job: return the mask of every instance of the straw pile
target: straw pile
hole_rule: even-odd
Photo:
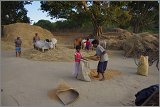
[[[108,80],[114,78],[116,76],[121,75],[121,72],[120,71],[111,69],[107,69],[107,71],[105,71],[104,75],[106,80]],[[93,80],[98,80],[100,79],[95,77],[97,74],[97,70],[95,69],[91,69],[90,76]]]
[[[129,38],[133,36],[134,35],[126,30],[118,28],[115,28],[111,30],[111,32],[104,33],[101,39],[105,40],[107,44],[106,43],[107,49],[119,50],[122,50],[123,48],[124,41]]]
[[[74,61],[74,57],[75,49],[71,49],[66,47],[67,46],[57,46],[56,49],[52,49],[43,53],[43,52],[33,49],[30,49],[26,50],[22,53],[25,58],[33,60],[44,61],[68,61],[66,62],[70,61]],[[95,53],[95,51],[90,51],[88,52],[84,50],[81,50],[82,56],[84,57],[93,56]]]
[[[32,39],[36,32],[37,33],[38,33],[41,39],[43,40],[48,38],[49,39],[53,37],[53,34],[50,32],[38,26],[35,26],[24,23],[14,23],[16,24],[5,25],[2,32],[3,32],[2,39],[3,43],[2,45],[3,49],[8,49],[8,47],[12,49],[14,49],[14,40],[15,40],[17,36],[21,37],[23,44],[22,42],[22,47],[24,48],[28,48],[33,47],[32,43]]]
[[[159,42],[157,37],[147,32],[142,33],[136,34],[129,38],[124,42],[123,49],[125,51],[125,55],[126,57],[130,57],[134,55],[134,52],[138,50],[141,51],[145,51],[145,49],[149,49],[153,50],[153,51],[158,49],[159,47]]]
[[[67,46],[63,46],[57,45],[56,49],[52,49],[45,52],[44,53],[38,50],[32,49],[34,48],[30,49],[29,49],[22,51],[22,56],[28,59],[39,61],[64,61],[69,62],[67,61],[71,62],[74,61],[74,57],[75,49],[68,48]],[[94,57],[95,53],[95,50],[85,51],[87,50],[81,50],[81,53],[83,57],[89,60],[99,61],[98,60],[100,59],[96,59],[95,55]],[[107,54],[110,56],[112,56],[112,52],[108,51],[107,50]]]

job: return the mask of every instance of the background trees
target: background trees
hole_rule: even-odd
[[[47,20],[39,20],[38,22],[33,24],[34,25],[39,26],[50,31],[52,31],[53,27],[51,22]]]
[[[158,32],[159,30],[159,5],[158,1],[109,1],[111,2],[105,1],[41,1],[41,10],[48,12],[48,16],[49,15],[53,18],[63,18],[67,20],[63,21],[60,21],[53,23],[44,19],[45,20],[40,20],[36,23],[34,23],[34,25],[40,26],[51,31],[75,31],[92,32],[94,36],[99,37],[108,29],[116,27],[129,30],[135,33],[138,33],[146,31]],[[18,22],[29,23],[30,21],[29,17],[27,17],[27,11],[24,7],[24,5],[30,4],[33,2],[23,1],[1,1],[1,24],[4,25]]]
[[[14,23],[19,22],[29,23],[30,21],[29,17],[27,17],[27,11],[24,7],[24,5],[29,4],[32,2],[24,1],[1,1],[1,24],[3,25],[10,24]]]
[[[92,23],[93,27],[93,35],[97,37],[99,37],[101,36],[103,32],[102,30],[103,30],[102,26],[103,26],[105,22],[109,21],[113,21],[118,23],[122,21],[118,19],[122,18],[120,17],[125,17],[126,20],[123,20],[123,22],[128,21],[131,17],[129,14],[128,10],[124,10],[121,6],[125,6],[127,2],[120,3],[116,5],[116,2],[110,2],[112,3],[105,1],[73,1],[62,1],[41,1],[41,9],[47,12],[48,12],[49,15],[56,18],[64,18],[68,20],[78,20],[76,21],[79,25],[88,21]],[[118,17],[115,17],[117,13],[118,13]]]
[[[149,30],[150,29],[154,29],[159,28],[159,19],[158,21],[159,13],[159,5],[158,1],[132,1],[134,2],[130,2],[128,6],[129,11],[130,9],[130,13],[132,16],[132,18],[130,22],[131,22],[131,26],[133,27],[133,32],[137,33],[147,29]]]

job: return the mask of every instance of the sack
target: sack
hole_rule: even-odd
[[[90,69],[88,61],[82,60],[81,59],[80,65],[80,69],[77,76],[77,79],[85,81],[90,82],[91,80],[89,76],[90,73]]]
[[[148,76],[148,56],[141,56],[140,59],[137,69],[137,73],[141,75]]]

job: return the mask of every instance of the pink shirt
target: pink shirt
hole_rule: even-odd
[[[86,46],[90,46],[91,42],[90,41],[86,41]]]
[[[75,62],[80,62],[81,57],[82,57],[80,52],[76,52],[75,55],[75,59],[76,57]]]

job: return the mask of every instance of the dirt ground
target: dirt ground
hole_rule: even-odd
[[[57,49],[49,51],[45,53],[35,52],[37,55],[35,56],[33,55],[35,50],[31,49],[23,49],[23,53],[21,58],[16,58],[14,49],[8,50],[2,49],[1,52],[1,86],[3,88],[3,92],[1,94],[1,100],[2,106],[18,106],[16,105],[25,106],[53,106],[60,107],[64,105],[57,97],[53,97],[53,93],[59,82],[59,81],[63,80],[69,84],[78,91],[80,95],[78,99],[73,103],[66,107],[72,107],[87,106],[91,107],[96,106],[100,107],[109,106],[134,106],[135,94],[140,90],[155,84],[159,83],[159,73],[156,68],[155,64],[149,67],[149,76],[143,76],[136,74],[137,67],[134,63],[134,59],[130,58],[125,59],[123,56],[123,51],[116,51],[108,50],[109,56],[109,61],[107,69],[112,69],[120,71],[121,75],[116,76],[111,79],[103,81],[95,80],[90,81],[92,82],[85,82],[75,79],[72,75],[74,60],[73,56],[75,51],[72,46],[73,46],[72,42],[75,36],[74,37],[74,33],[72,36],[59,36],[55,35],[58,41]],[[98,61],[90,61],[89,62],[91,69],[96,69]],[[89,56],[95,54],[95,51],[87,52],[82,49],[83,56]],[[37,60],[39,56],[43,60]],[[32,58],[27,57],[27,55],[30,56],[32,55]],[[50,53],[52,54],[49,56],[45,56]],[[47,59],[53,59],[51,60],[45,60]]]

